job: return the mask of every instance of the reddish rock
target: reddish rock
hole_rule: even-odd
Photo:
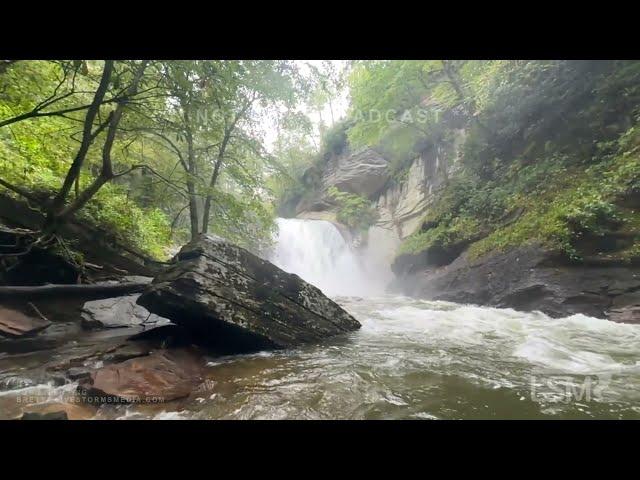
[[[119,363],[106,366],[93,372],[89,378],[81,382],[79,390],[87,402],[94,403],[163,403],[188,396],[201,382],[201,373],[203,366],[203,362],[200,357],[187,350],[165,350],[157,352],[145,357],[135,358]]]
[[[0,306],[0,335],[3,335],[11,337],[21,337],[34,334],[50,326],[51,322],[42,318],[32,317],[25,314],[19,311]]]

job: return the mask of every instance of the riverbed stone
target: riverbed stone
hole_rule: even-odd
[[[130,359],[123,362],[109,365],[92,372],[89,378],[81,380],[78,390],[88,403],[162,403],[186,397],[201,384],[204,362],[203,357],[188,349],[174,349],[155,352],[148,356]]]
[[[68,414],[64,411],[53,411],[51,412],[42,413],[38,412],[26,412],[22,415],[21,420],[68,420]]]
[[[143,324],[148,325],[161,326],[171,322],[167,319],[151,313],[136,303],[140,295],[135,294],[125,296],[96,300],[87,302],[83,305],[81,315],[83,327],[88,329],[101,328],[120,328],[134,326]]]
[[[229,353],[274,348],[286,348],[359,329],[360,324],[349,314],[315,287],[294,274],[289,274],[267,261],[218,237],[201,236],[193,242],[184,246],[175,258],[172,266],[155,278],[153,284],[139,297],[138,302],[150,311],[167,318],[195,333],[202,342],[223,352]]]
[[[92,419],[96,412],[91,406],[84,405],[77,402],[68,403],[64,402],[53,402],[49,403],[30,405],[26,407],[21,420],[87,420]]]
[[[52,323],[44,318],[27,315],[17,310],[0,306],[0,335],[12,338],[26,337],[37,333],[49,327]]]
[[[640,324],[640,305],[634,305],[621,308],[612,309],[609,313],[609,320],[620,323]]]

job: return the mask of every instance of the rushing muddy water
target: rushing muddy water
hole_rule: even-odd
[[[161,405],[103,406],[98,408],[77,403],[73,383],[61,386],[30,385],[28,375],[21,379],[14,370],[14,383],[3,387],[5,391],[0,394],[0,415],[4,418],[16,418],[30,399],[45,404],[73,403],[72,418],[140,418],[255,419],[343,419],[640,418],[640,326],[622,324],[576,315],[562,319],[551,319],[542,314],[424,301],[394,296],[369,297],[341,297],[337,300],[362,322],[362,330],[324,343],[292,350],[209,359],[205,383],[186,400]]]
[[[374,272],[367,271],[368,260],[355,255],[332,224],[316,221],[280,220],[279,242],[272,261],[312,282],[334,298],[363,324],[360,330],[322,343],[288,350],[207,359],[204,383],[186,399],[167,403],[136,405],[86,405],[75,393],[77,384],[47,377],[45,366],[52,358],[63,361],[114,341],[128,332],[98,332],[87,336],[79,331],[77,319],[50,327],[38,345],[41,351],[19,355],[0,349],[0,418],[18,418],[26,410],[43,412],[64,409],[72,419],[446,419],[629,418],[640,419],[640,325],[620,324],[579,315],[554,320],[540,313],[529,313],[377,294],[382,287]],[[334,296],[364,292],[367,296]],[[47,350],[50,340],[57,346]]]

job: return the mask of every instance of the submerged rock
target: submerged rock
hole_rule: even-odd
[[[43,318],[29,316],[19,311],[0,306],[0,335],[2,335],[14,338],[32,335],[50,326],[51,322]]]
[[[89,378],[82,380],[78,389],[88,403],[100,404],[105,403],[163,403],[188,396],[201,382],[201,373],[204,363],[203,358],[186,349],[177,349],[156,352],[148,356],[128,360],[121,363],[109,365],[92,372]]]
[[[150,311],[167,318],[195,333],[201,341],[226,352],[248,351],[269,348],[284,348],[359,329],[360,323],[318,289],[296,275],[288,273],[248,252],[217,237],[202,237],[184,246],[176,257],[176,263],[155,278],[153,284],[139,297],[138,302]]]
[[[140,295],[136,294],[124,296],[97,300],[86,302],[82,308],[82,326],[88,329],[101,328],[118,328],[134,326],[141,324],[159,326],[169,324],[169,320],[150,313],[143,307],[137,304],[136,302]]]
[[[95,415],[95,411],[91,407],[77,403],[52,402],[50,403],[38,404],[27,406],[21,418],[23,420],[89,420]]]

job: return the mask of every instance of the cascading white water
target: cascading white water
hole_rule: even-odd
[[[367,259],[359,257],[355,254],[338,230],[331,222],[318,220],[289,219],[277,218],[278,232],[275,250],[270,260],[285,271],[296,274],[319,288],[327,295],[364,295],[380,293],[384,290],[383,279],[368,268]]]

